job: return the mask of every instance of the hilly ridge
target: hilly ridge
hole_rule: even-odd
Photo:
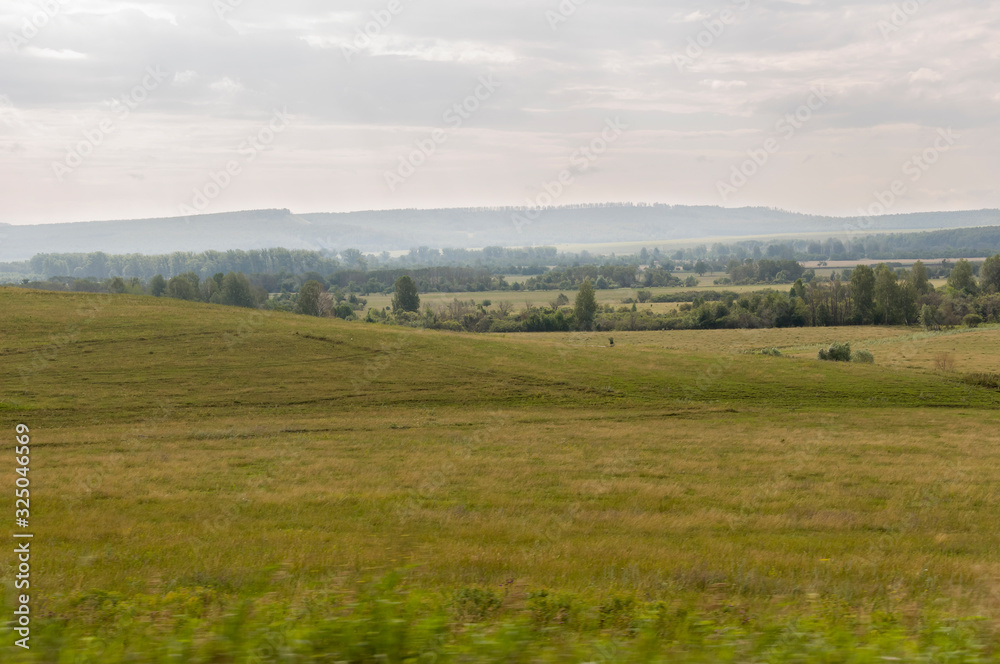
[[[294,213],[286,209],[231,212],[185,217],[31,225],[0,225],[0,261],[22,261],[40,253],[93,252],[159,254],[181,251],[282,248],[335,251],[354,247],[365,252],[403,251],[416,247],[453,248],[512,247],[545,245],[682,240],[695,238],[814,233],[848,234],[898,230],[922,230],[1000,225],[1000,210],[918,213],[862,218],[822,217],[765,208],[727,208],[696,206],[609,204],[528,211],[522,208],[410,209],[337,213]]]

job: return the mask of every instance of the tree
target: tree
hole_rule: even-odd
[[[151,293],[154,297],[161,297],[167,290],[167,282],[161,274],[157,274],[152,279],[150,283]]]
[[[296,301],[296,311],[301,314],[313,316],[320,316],[320,308],[319,304],[320,296],[324,291],[323,285],[314,280],[309,280],[299,289]]]
[[[403,275],[396,280],[394,286],[394,296],[392,302],[393,311],[418,312],[420,308],[420,300],[416,286],[411,277],[407,275]]]
[[[987,293],[996,293],[1000,292],[1000,253],[987,259],[982,266],[980,272],[980,286],[983,291]]]
[[[577,322],[581,330],[588,330],[592,327],[597,308],[596,295],[589,279],[586,279],[580,286],[575,302],[575,314]]]
[[[850,280],[852,297],[854,302],[854,318],[856,323],[865,324],[872,321],[875,292],[875,283],[876,279],[874,270],[868,265],[859,265],[852,271]]]
[[[879,264],[875,271],[876,279],[874,289],[875,311],[875,322],[883,324],[895,324],[900,317],[898,309],[899,295],[899,289],[896,274],[884,264]]]
[[[918,261],[912,266],[909,277],[909,280],[920,294],[926,294],[933,288],[928,279],[927,272],[925,267],[922,261]]]
[[[702,276],[709,271],[709,266],[706,262],[702,260],[698,260],[694,266],[694,271],[700,275],[698,276]]]
[[[197,274],[189,272],[172,278],[167,285],[167,293],[169,297],[184,300],[199,300],[199,285],[200,279]]]
[[[251,308],[255,306],[254,296],[248,278],[242,273],[229,272],[221,279],[220,298],[220,303],[232,306]]]
[[[971,263],[965,259],[957,261],[947,281],[948,286],[956,291],[971,295],[975,294],[978,290]]]

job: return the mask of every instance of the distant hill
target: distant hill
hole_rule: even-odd
[[[945,229],[1000,225],[1000,210],[920,213],[882,216],[867,219],[814,216],[766,208],[727,208],[700,206],[610,204],[553,208],[530,213],[522,208],[479,208],[295,214],[286,209],[238,212],[174,218],[107,221],[19,226],[0,223],[0,261],[24,261],[39,253],[91,252],[161,254],[177,251],[282,248],[338,251],[349,247],[368,252],[406,250],[421,246],[440,248],[480,248],[486,246],[516,246],[678,240],[693,238],[812,233],[851,234],[898,230]]]

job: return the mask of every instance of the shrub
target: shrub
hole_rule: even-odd
[[[742,354],[751,355],[760,355],[777,357],[781,357],[782,354],[778,348],[772,347],[766,348],[750,349],[742,351]]]
[[[875,361],[874,356],[869,350],[857,350],[851,356],[851,361],[854,362],[868,364],[874,364]]]
[[[851,349],[849,343],[833,343],[827,350],[819,350],[818,359],[828,361],[836,361],[847,362],[851,361]]]
[[[557,594],[547,590],[541,590],[529,594],[527,604],[531,617],[532,622],[536,627],[543,628],[558,625],[567,625],[578,621],[578,611],[574,606],[574,601],[572,596],[563,593]]]
[[[937,370],[942,371],[950,371],[954,369],[955,360],[953,355],[949,353],[943,352],[937,354],[934,359],[934,365]]]
[[[502,598],[491,590],[475,588],[465,588],[454,592],[453,601],[457,619],[462,622],[482,622],[496,614],[502,606]]]
[[[966,327],[972,328],[976,328],[983,323],[982,317],[977,314],[968,314],[963,318],[963,322]]]

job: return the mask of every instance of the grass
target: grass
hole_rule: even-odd
[[[880,661],[884,657],[993,662],[1000,644],[1000,510],[994,497],[1000,477],[1000,392],[961,380],[968,365],[995,372],[998,328],[936,334],[907,329],[861,328],[616,334],[613,349],[602,334],[478,336],[418,331],[127,296],[95,296],[0,289],[0,415],[10,432],[19,420],[32,427],[33,615],[37,648],[0,650],[10,662],[234,661],[520,661]],[[816,362],[815,349],[843,340],[875,352],[875,366]],[[943,347],[956,354],[956,372],[935,371],[930,365]],[[11,556],[6,557],[4,616],[12,615]],[[759,347],[779,347],[785,358],[740,354]]]

